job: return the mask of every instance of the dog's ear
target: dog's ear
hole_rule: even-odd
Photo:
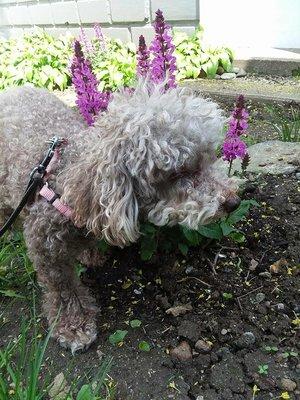
[[[103,173],[100,186],[100,200],[101,213],[99,216],[99,222],[97,217],[87,223],[93,231],[98,229],[98,225],[100,222],[103,236],[108,243],[121,247],[136,241],[139,237],[139,230],[138,217],[139,211],[138,202],[135,195],[133,187],[132,179],[125,165],[121,164],[116,166],[109,166],[107,171]]]
[[[66,172],[66,179],[63,190],[62,200],[71,206],[74,211],[74,222],[77,227],[85,227],[98,238],[103,238],[112,245],[123,247],[137,240],[139,236],[138,213],[139,215],[138,203],[133,188],[132,178],[124,163],[120,152],[115,152],[116,156],[107,161],[101,157],[102,162],[99,162],[98,154],[94,154],[88,159],[84,159]]]

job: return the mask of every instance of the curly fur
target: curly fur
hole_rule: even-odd
[[[39,198],[34,204],[27,207],[25,214],[24,231],[28,250],[38,272],[38,277],[46,292],[44,307],[50,324],[54,322],[56,315],[60,311],[59,321],[52,334],[64,345],[75,351],[89,346],[96,337],[95,312],[94,301],[75,276],[72,260],[83,254],[85,248],[92,248],[97,238],[105,238],[110,244],[122,247],[136,241],[140,235],[139,224],[140,220],[148,220],[157,225],[178,224],[195,229],[201,224],[206,224],[225,213],[226,202],[236,196],[233,182],[214,168],[215,152],[221,138],[220,134],[224,120],[220,110],[215,103],[193,95],[185,89],[175,89],[163,94],[159,86],[150,94],[146,83],[141,81],[133,94],[124,91],[116,92],[107,112],[99,117],[94,127],[87,128],[79,115],[47,91],[26,87],[10,90],[0,95],[0,214],[16,206],[22,195],[30,170],[42,157],[46,148],[45,141],[55,135],[69,139],[69,144],[58,166],[58,171],[50,177],[49,184],[74,211],[74,224],[67,220],[47,203]]]

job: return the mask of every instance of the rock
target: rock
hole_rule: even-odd
[[[188,275],[192,274],[195,270],[196,269],[192,266],[187,266],[185,270],[185,273]]]
[[[63,373],[62,372],[55,376],[55,377],[53,382],[50,387],[48,394],[51,400],[65,400],[70,390],[70,386],[68,385]]]
[[[221,76],[217,74],[215,75],[215,79],[220,80],[221,78]]]
[[[223,335],[226,335],[228,332],[228,330],[223,328],[221,331],[222,336]]]
[[[219,75],[222,75],[225,71],[223,67],[219,66],[216,73]]]
[[[232,73],[230,72],[228,73],[224,73],[221,75],[221,79],[225,80],[229,80],[234,79],[236,78],[236,74],[232,72]]]
[[[300,180],[300,172],[297,172],[295,176],[297,180]]]
[[[276,306],[277,310],[279,311],[283,311],[285,309],[285,305],[282,303],[278,303]]]
[[[236,346],[242,349],[244,348],[248,348],[252,346],[255,343],[256,339],[255,335],[251,332],[250,331],[242,334],[239,339],[235,342]]]
[[[203,353],[207,353],[211,350],[212,346],[212,344],[211,342],[207,342],[203,340],[198,340],[195,345],[196,350]]]
[[[233,67],[231,72],[235,72],[233,73],[238,74],[240,70],[240,68],[238,67]]]
[[[255,297],[255,302],[258,304],[264,301],[266,296],[265,295],[264,293],[257,293]]]
[[[281,258],[270,266],[269,269],[272,275],[273,274],[277,274],[281,273],[282,270],[284,266],[287,266],[288,264],[286,260],[287,259]]]
[[[201,334],[201,332],[198,324],[194,322],[187,320],[183,320],[180,324],[178,328],[178,336],[191,340],[192,342],[196,342]]]
[[[287,392],[292,392],[296,389],[297,385],[294,381],[288,378],[282,378],[280,382],[280,387],[284,390],[289,391]]]
[[[170,349],[170,354],[171,358],[180,361],[187,361],[192,359],[192,353],[190,345],[185,341],[183,341],[176,347],[171,350]]]
[[[187,312],[192,310],[193,308],[191,304],[189,303],[187,304],[185,304],[172,307],[166,310],[166,313],[169,314],[173,315],[175,317],[186,314]]]
[[[241,366],[235,357],[231,357],[221,361],[221,362],[215,365],[211,372],[210,382],[211,386],[219,391],[223,391],[229,388],[236,393],[243,393],[245,389],[245,385],[244,381],[245,377]]]
[[[300,142],[282,142],[278,140],[268,141],[259,143],[249,146],[248,150],[250,158],[250,162],[247,171],[251,173],[273,174],[274,175],[291,174],[299,170],[300,148]],[[220,158],[215,164],[216,168],[220,169],[226,172],[229,166]],[[236,171],[241,172],[241,162],[238,160],[234,160],[232,167],[232,174]]]
[[[272,274],[266,271],[259,273],[259,276],[267,279],[271,279],[272,276],[270,275]]]
[[[237,73],[236,77],[245,77],[247,74],[245,70],[241,68],[240,68],[238,72]]]

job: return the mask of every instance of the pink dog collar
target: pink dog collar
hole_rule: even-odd
[[[48,187],[47,182],[42,188],[39,193],[43,198],[47,200],[47,202],[51,204],[62,214],[69,219],[71,219],[73,214],[73,210],[68,206],[62,203],[58,196],[53,190]]]

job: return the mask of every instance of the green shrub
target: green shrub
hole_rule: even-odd
[[[233,53],[230,49],[223,47],[219,48],[205,47],[202,45],[203,37],[203,30],[200,26],[192,36],[188,36],[186,33],[178,31],[174,32],[173,40],[176,47],[175,54],[177,61],[178,72],[177,79],[180,80],[187,78],[198,78],[199,76],[211,78],[214,78],[219,67],[228,72],[232,70]]]
[[[122,43],[122,41],[117,39],[111,39],[106,41],[106,47],[104,51],[96,42],[94,43],[95,51],[90,58],[94,72],[99,82],[99,90],[115,90],[121,86],[130,87],[136,76],[136,48],[134,44],[130,42],[126,44]]]
[[[17,39],[0,39],[0,90],[12,86],[19,86],[29,83],[39,87],[44,87],[50,90],[65,90],[71,83],[69,65],[73,54],[72,45],[73,38],[67,35],[55,38],[42,30],[38,29],[32,33],[28,33]],[[193,35],[189,36],[183,32],[174,31],[174,43],[176,47],[175,55],[177,59],[178,70],[177,77],[179,81],[188,78],[196,78],[200,76],[214,77],[220,66],[226,71],[231,71],[233,57],[232,52],[226,48],[205,48],[202,44],[202,29],[199,28]],[[114,90],[120,86],[131,86],[136,76],[136,47],[132,42],[124,44],[121,40],[105,38],[106,42],[106,47],[104,51],[95,39],[93,43],[95,50],[92,54],[88,54],[94,71],[99,81],[99,90]]]
[[[20,86],[29,83],[39,87],[44,87],[50,90],[58,89],[63,90],[71,83],[68,67],[69,60],[72,54],[71,43],[71,37],[65,36],[57,39],[40,29],[33,33],[29,33],[17,39],[0,40],[0,90],[10,86]]]

